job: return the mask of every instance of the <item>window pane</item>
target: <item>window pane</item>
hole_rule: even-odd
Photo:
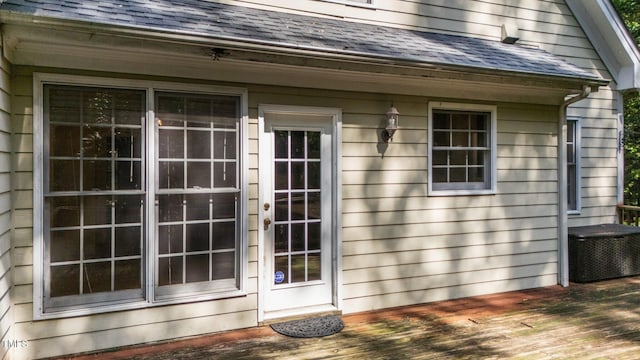
[[[49,162],[50,166],[50,173],[49,171],[50,179],[49,190],[50,192],[63,191],[80,191],[80,162],[75,160],[52,160]]]
[[[199,224],[186,224],[186,252],[202,251],[210,250],[209,241],[209,223],[201,223]]]
[[[79,279],[80,277],[80,265],[76,264],[70,265],[51,266],[50,271],[50,296],[55,297],[72,295],[76,295],[80,293]]]
[[[488,115],[484,114],[471,114],[470,117],[470,129],[473,130],[487,130],[488,128]]]
[[[131,227],[120,227],[116,228],[115,233],[115,257],[134,256],[141,255],[141,231],[140,227],[135,226]]]
[[[119,91],[114,94],[115,110],[115,122],[119,124],[124,124],[141,125],[144,119],[145,103],[145,94],[141,91]]]
[[[210,163],[192,162],[187,162],[187,188],[210,188],[211,184],[211,167]]]
[[[93,91],[85,90],[83,93],[83,118],[84,122],[91,123],[108,124],[112,123],[113,109],[113,96],[111,91],[102,89]]]
[[[305,220],[306,216],[305,199],[305,193],[296,193],[298,194],[293,193],[291,197],[291,206],[290,208],[291,220]]]
[[[308,219],[320,219],[321,217],[321,205],[320,192],[311,192],[309,193],[308,194]]]
[[[101,161],[94,160],[90,161],[83,161],[83,191],[106,191],[111,190],[111,161]]]
[[[452,129],[456,129],[465,130],[469,129],[469,118],[468,114],[462,113],[454,113],[456,112],[452,113],[451,118]]]
[[[197,195],[186,195],[186,216],[187,220],[206,220],[210,218],[209,203],[209,195],[207,194]]]
[[[54,122],[81,123],[82,91],[69,87],[63,88],[59,87],[45,86],[45,95],[48,95],[48,109],[49,121]]]
[[[213,219],[236,218],[236,194],[213,194]]]
[[[141,171],[141,161],[133,160],[127,161],[115,161],[116,185],[116,190],[129,190],[140,189],[142,188]]]
[[[211,121],[211,104],[210,100],[203,98],[186,98],[187,116],[188,126],[200,127],[209,125]]]
[[[164,226],[158,226],[158,233],[159,231],[158,237],[159,253],[162,254],[175,253],[179,253],[183,251],[183,225],[166,225]]]
[[[434,131],[433,136],[433,146],[450,146],[450,133],[448,132]]]
[[[190,256],[186,256],[186,283],[205,281],[209,280],[209,255],[192,255]]]
[[[225,187],[236,187],[236,162],[214,162],[214,187],[218,188]]]
[[[432,159],[432,164],[435,165],[447,165],[448,163],[448,151],[433,150],[432,153],[433,161]]]
[[[114,282],[115,290],[137,289],[141,288],[141,260],[137,259],[133,259],[129,260],[116,261],[114,264]]]
[[[456,147],[468,147],[469,145],[469,141],[468,136],[470,135],[466,132],[453,132],[452,135],[452,142],[451,146]]]
[[[187,146],[187,157],[191,159],[207,159],[211,158],[211,140],[210,138],[211,134],[209,131],[205,131],[187,130],[187,138],[186,142]]]
[[[455,151],[449,151],[450,161],[450,165],[466,165],[467,161],[467,151],[459,151],[453,150]]]
[[[111,228],[103,228],[101,229],[87,229],[84,233],[83,250],[84,258],[87,259],[111,258]]]
[[[49,138],[50,146],[49,150],[50,152],[50,156],[71,156],[76,157],[80,156],[80,126],[75,126],[51,125],[50,128],[50,140]]]
[[[185,100],[178,96],[158,95],[156,104],[157,108],[157,122],[159,126],[183,126],[185,113]]]
[[[291,158],[305,158],[305,132],[301,131],[291,131]]]
[[[140,223],[141,221],[143,203],[142,196],[138,195],[134,195],[130,196],[115,196],[115,221],[117,224],[132,223]]]
[[[308,250],[321,250],[321,225],[318,221],[313,223],[307,223],[307,229],[308,233],[307,234]]]
[[[276,253],[288,252],[289,241],[288,234],[288,224],[275,224],[275,241],[274,248]]]
[[[111,291],[111,262],[99,262],[95,263],[84,263],[83,286],[83,293],[93,293]]]
[[[51,223],[50,224],[51,228],[59,227],[78,226],[80,223],[80,199],[77,197],[57,197],[48,199],[50,210]]]
[[[488,153],[485,151],[477,150],[467,151],[468,155],[468,161],[469,165],[484,165],[485,163],[485,155]]]
[[[289,176],[288,171],[289,167],[287,162],[275,162],[275,177],[274,181],[276,190],[283,190],[288,189],[288,184]]]
[[[180,130],[172,130],[160,129],[159,132],[159,142],[158,146],[159,150],[159,158],[180,159],[184,159],[184,131]]]
[[[158,197],[159,218],[160,222],[179,221],[183,221],[183,199],[182,195],[162,195]]]
[[[470,167],[468,173],[468,181],[471,182],[484,182],[484,174],[485,170],[484,167]]]
[[[175,284],[181,284],[183,281],[183,261],[182,256],[173,256],[175,257],[161,258],[159,260],[159,275],[158,284],[159,286]]]
[[[293,162],[291,165],[291,185],[292,189],[305,189],[305,162]]]
[[[320,132],[314,131],[307,132],[307,159],[320,159],[320,144],[321,146],[320,140],[321,140],[320,136]]]
[[[308,266],[307,270],[308,272],[308,281],[321,280],[321,253],[314,253],[312,254],[308,254]]]
[[[236,133],[227,131],[214,131],[214,159],[236,159]]]
[[[109,127],[102,127],[88,126],[83,128],[83,153],[85,157],[95,157],[106,158],[111,157],[112,143],[112,129]]]
[[[276,159],[287,159],[288,157],[289,144],[288,133],[287,131],[274,131],[275,151],[274,155]]]
[[[52,231],[50,234],[50,262],[56,262],[80,260],[80,230],[69,230],[67,231]]]
[[[467,172],[466,168],[453,168],[451,169],[450,170],[450,182],[466,182],[467,180]]]
[[[275,259],[274,269],[274,273],[278,273],[280,272],[282,273],[284,277],[281,283],[285,284],[290,282],[289,279],[289,264],[288,260],[289,260],[288,256],[284,255],[286,256],[276,256]]]
[[[122,128],[116,128],[114,137],[115,143],[115,156],[119,158],[141,158],[141,153],[142,141],[140,129]]]
[[[305,255],[295,255],[291,257],[291,270],[292,282],[302,282],[306,281],[306,268]]]
[[[84,198],[84,225],[98,225],[111,224],[111,218],[112,202],[110,196],[88,196]]]
[[[212,279],[215,280],[228,279],[232,279],[236,276],[235,273],[235,266],[236,262],[235,257],[235,252],[225,252],[223,253],[216,253],[212,254]]]
[[[444,183],[448,182],[448,172],[446,168],[436,168],[432,169],[432,181],[435,183]]]
[[[234,249],[235,247],[236,234],[235,231],[235,222],[218,222],[213,224],[213,250],[230,249]]]
[[[291,251],[306,251],[306,233],[305,224],[303,223],[301,224],[292,224],[291,227],[292,232],[291,237]]]
[[[280,194],[275,194],[275,221],[285,221],[289,220],[289,205],[288,203],[289,197],[287,193],[282,193]]]
[[[320,162],[307,162],[307,188],[311,190],[316,189],[320,189],[321,177],[321,167]]]
[[[159,188],[164,189],[184,189],[184,163],[180,162],[159,162]]]
[[[434,112],[433,115],[433,126],[434,130],[440,129],[444,129],[446,130],[450,129],[450,118],[448,114]]]

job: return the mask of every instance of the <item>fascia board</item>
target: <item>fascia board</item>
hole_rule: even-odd
[[[609,0],[595,0],[591,1],[579,0],[566,0],[568,5],[587,36],[604,63],[616,83],[617,90],[623,90],[640,89],[640,52],[633,39],[624,26],[620,18]]]

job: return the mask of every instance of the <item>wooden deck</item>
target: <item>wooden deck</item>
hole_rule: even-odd
[[[469,298],[353,315],[344,316],[345,328],[341,333],[324,338],[306,339],[287,338],[274,332],[268,327],[235,331],[174,342],[141,346],[82,356],[73,359],[146,359],[153,360],[176,359],[509,359],[640,359],[640,276],[587,284],[573,284],[568,288],[554,287]]]

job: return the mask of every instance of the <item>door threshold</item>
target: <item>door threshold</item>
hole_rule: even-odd
[[[259,323],[260,326],[287,321],[298,320],[306,318],[333,315],[342,315],[342,311],[338,310],[335,306],[331,304],[326,305],[312,306],[292,309],[288,309],[266,312],[264,314],[263,321]]]

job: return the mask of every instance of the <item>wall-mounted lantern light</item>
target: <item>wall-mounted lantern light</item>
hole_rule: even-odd
[[[381,134],[383,142],[387,142],[391,141],[394,134],[398,128],[399,113],[397,109],[392,105],[386,113],[387,117],[387,125]]]

